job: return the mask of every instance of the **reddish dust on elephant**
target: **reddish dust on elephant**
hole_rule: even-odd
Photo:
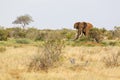
[[[86,36],[90,35],[89,34],[90,29],[94,28],[92,27],[94,26],[90,23],[86,22],[77,22],[74,24],[74,28],[77,29],[77,35],[75,39],[73,40],[76,40],[84,34]]]

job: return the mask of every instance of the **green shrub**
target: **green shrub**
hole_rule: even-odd
[[[89,37],[90,41],[91,39],[94,40],[99,43],[100,42],[102,38],[101,39],[102,32],[97,28],[93,28],[92,30],[91,28],[89,35],[90,33]]]
[[[26,34],[24,31],[20,31],[18,34],[19,38],[25,38]]]
[[[8,31],[9,35],[7,35],[11,38],[25,38],[26,34],[26,30],[24,30],[18,27],[14,27],[16,28],[7,28],[6,30]]]
[[[72,32],[68,32],[66,35],[67,40],[73,39],[75,34]]]
[[[49,35],[45,32],[39,32],[35,39],[35,41],[40,41],[38,40],[43,41],[45,40],[45,36]]]
[[[102,46],[119,46],[120,45],[118,41],[114,40],[105,40],[107,41],[103,41],[100,43],[104,45]]]
[[[30,42],[30,40],[28,39],[23,38],[21,39],[16,39],[16,43],[23,44],[29,44]]]
[[[108,46],[108,43],[106,42],[102,42],[100,43],[104,46]]]
[[[109,45],[114,46],[118,45],[117,44],[117,42],[109,42]]]
[[[37,40],[36,39],[38,36],[40,32],[38,29],[34,28],[28,28],[26,31],[25,39],[26,38],[33,40]]]
[[[0,41],[6,41],[8,36],[8,32],[6,30],[2,29],[0,29]]]

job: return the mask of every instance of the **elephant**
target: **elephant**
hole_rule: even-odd
[[[90,23],[86,22],[77,22],[74,24],[74,28],[78,30],[77,33],[77,35],[75,39],[73,40],[76,40],[84,34],[86,36],[90,35],[89,34],[90,29],[94,28],[92,27],[94,26]]]

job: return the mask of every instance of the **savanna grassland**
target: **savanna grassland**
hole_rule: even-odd
[[[116,27],[114,30],[110,30],[94,28],[91,33],[90,36],[86,37],[84,36],[79,39],[75,41],[74,40],[76,31],[74,30],[65,29],[59,30],[51,30],[47,29],[45,30],[41,30],[33,28],[22,29],[22,28],[17,27],[15,28],[5,28],[7,29],[1,28],[0,31],[0,80],[120,80],[120,31],[120,27]],[[95,38],[98,40],[97,42],[93,39]]]
[[[55,67],[49,68],[47,72],[43,71],[44,70],[34,71],[28,71],[28,68],[31,61],[35,56],[41,53],[41,48],[33,45],[17,45],[13,46],[5,47],[4,45],[5,50],[1,51],[0,54],[0,80],[120,80],[120,68],[119,64],[115,66],[111,66],[109,63],[108,67],[105,63],[108,63],[103,60],[108,57],[113,55],[111,54],[116,54],[120,55],[120,47],[118,46],[96,46],[92,47],[84,46],[66,46],[63,51],[62,55],[63,57],[59,66]],[[118,56],[119,61],[120,63],[120,56]],[[109,58],[112,59],[112,58],[113,57]],[[73,62],[70,61],[73,60]]]

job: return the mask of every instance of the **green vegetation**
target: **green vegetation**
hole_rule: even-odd
[[[7,40],[8,32],[4,29],[0,29],[0,41],[6,41]]]
[[[91,78],[91,76],[105,77],[106,80],[109,77],[114,79],[115,78],[119,78],[119,75],[117,77],[116,74],[119,74],[120,63],[120,27],[115,27],[114,30],[107,30],[103,28],[102,29],[96,28],[91,29],[89,33],[89,36],[82,36],[78,39],[74,41],[76,30],[66,29],[66,28],[58,30],[54,30],[46,29],[42,30],[34,28],[25,28],[26,25],[33,21],[31,17],[27,15],[23,15],[25,16],[16,17],[18,18],[12,23],[17,24],[21,24],[22,28],[18,27],[8,28],[1,27],[0,30],[0,56],[1,54],[0,63],[0,67],[1,71],[0,80],[5,78],[5,80],[11,79],[14,80],[27,80],[31,79],[34,80],[38,79],[49,80],[61,80],[61,79],[66,80],[64,79],[71,80],[76,80],[84,78],[85,79],[87,75],[91,73],[90,78],[88,76],[87,79],[100,79],[98,78]],[[110,70],[116,66],[116,70]],[[43,75],[42,71],[48,72],[44,74]],[[37,72],[40,71],[40,73]],[[102,77],[101,80],[103,80]],[[64,50],[64,55],[63,53]],[[11,78],[8,77],[10,76]]]
[[[16,39],[16,43],[23,44],[30,44],[31,41],[28,39],[22,38],[24,39]]]
[[[35,44],[35,46],[38,42],[40,43],[44,42],[49,39],[51,38],[54,39],[52,38],[60,39],[65,41],[65,44],[73,46],[94,46],[98,45],[105,46],[120,46],[120,28],[119,26],[115,26],[113,30],[107,30],[104,28],[100,29],[95,27],[90,30],[89,35],[90,36],[83,36],[79,38],[81,39],[74,41],[75,35],[77,31],[75,30],[63,28],[64,29],[58,30],[44,29],[42,30],[34,28],[35,27],[29,28],[25,28],[27,24],[28,26],[32,21],[33,23],[33,20],[31,16],[29,15],[23,15],[18,17],[11,23],[15,24],[19,24],[22,26],[20,27],[5,28],[1,26],[0,27],[0,45],[4,45],[5,46],[17,44],[17,43],[22,44]]]
[[[106,46],[110,45],[111,46],[120,46],[120,40],[119,42],[120,38],[119,34],[120,32],[120,27],[115,27],[115,29],[113,30],[107,30],[103,28],[104,29],[95,28],[91,29],[90,32],[89,36],[87,37],[83,36],[78,40],[74,41],[72,40],[76,37],[75,36],[76,31],[74,30],[66,29],[56,30],[52,30],[48,29],[42,30],[34,28],[30,28],[24,29],[17,27],[13,27],[15,28],[5,28],[7,29],[1,28],[0,31],[0,45],[11,45],[16,43],[23,44],[34,44],[32,43],[37,44],[39,41],[40,43],[45,41],[46,40],[54,37],[55,38],[60,39],[65,41],[65,44],[73,46],[94,46],[99,45]]]

